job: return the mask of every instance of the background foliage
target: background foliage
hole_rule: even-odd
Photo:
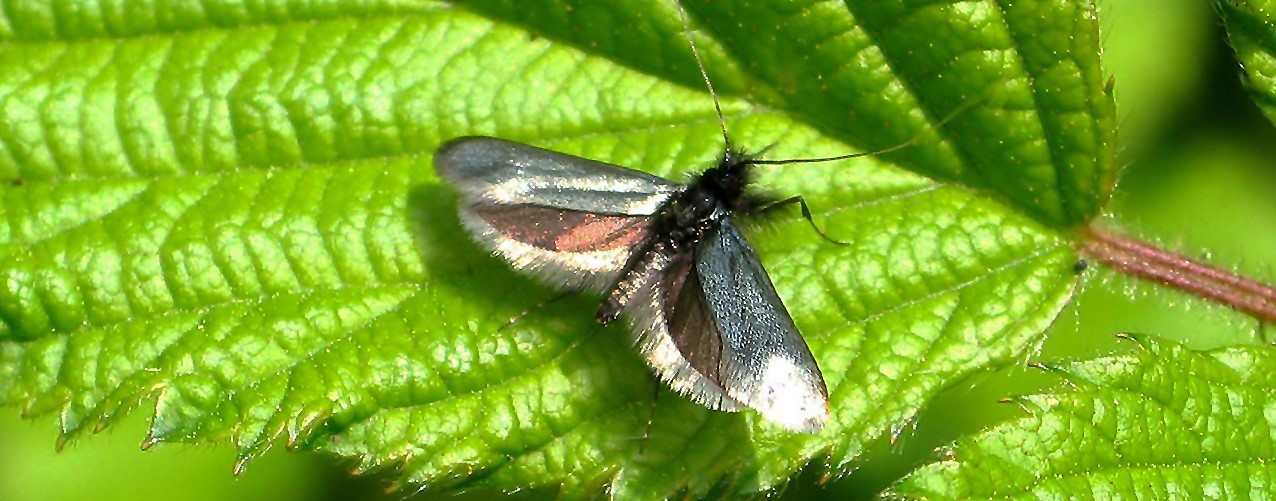
[[[1276,255],[1276,235],[1263,230],[1276,212],[1269,189],[1276,184],[1270,127],[1238,86],[1236,66],[1224,44],[1219,23],[1206,4],[1185,0],[1175,8],[1147,0],[1114,0],[1102,4],[1107,70],[1117,76],[1117,98],[1122,120],[1122,156],[1130,165],[1112,208],[1116,220],[1135,233],[1159,236],[1166,245],[1191,253],[1201,248],[1252,276],[1271,277],[1270,256]],[[14,499],[62,494],[116,492],[124,495],[187,488],[210,496],[245,495],[311,497],[327,493],[376,495],[389,480],[373,478],[350,479],[333,471],[343,469],[322,458],[273,452],[254,463],[242,479],[234,480],[227,474],[235,454],[219,447],[195,448],[168,446],[139,455],[135,448],[144,427],[136,416],[109,429],[105,435],[78,442],[59,457],[52,454],[53,434],[47,420],[21,424],[5,413],[0,442],[8,460],[0,465],[0,497]],[[1043,356],[1091,355],[1130,349],[1115,342],[1115,331],[1151,332],[1200,348],[1255,342],[1254,323],[1236,314],[1094,271],[1086,290],[1053,328]],[[992,403],[998,398],[1057,383],[1056,379],[1019,367],[981,378],[966,389],[950,393],[895,444],[880,443],[859,472],[829,488],[847,492],[876,492],[927,457],[930,450],[963,434],[1023,413],[1016,407]],[[61,481],[76,461],[88,465],[76,474],[77,482]],[[185,473],[156,474],[163,468],[191,468]],[[814,478],[807,478],[791,490],[809,489]]]

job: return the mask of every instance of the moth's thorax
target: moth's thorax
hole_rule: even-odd
[[[728,212],[718,198],[711,193],[694,185],[689,185],[686,189],[674,196],[651,221],[652,233],[677,247],[694,244]]]
[[[671,244],[678,246],[693,244],[725,217],[746,204],[745,189],[748,184],[749,166],[744,155],[733,151],[728,151],[718,165],[705,171],[694,178],[662,208],[651,223],[655,234],[661,235]]]

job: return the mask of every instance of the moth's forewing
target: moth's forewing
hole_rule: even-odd
[[[718,336],[711,324],[697,323],[692,316],[670,316],[678,313],[671,310],[671,301],[686,292],[686,277],[694,270],[692,249],[677,254],[663,242],[658,242],[637,261],[630,275],[632,281],[622,282],[619,286],[624,292],[623,313],[639,350],[657,376],[674,390],[711,409],[734,412],[742,409],[741,404],[729,396],[723,387],[694,368],[671,334],[671,324],[680,328],[696,330],[700,336]]]
[[[680,190],[681,185],[647,173],[615,165],[491,137],[461,137],[445,143],[435,154],[435,166],[440,175],[459,190],[466,199],[474,203],[501,205],[528,205],[611,215],[651,215],[660,207],[669,195]]]
[[[613,284],[636,244],[646,239],[646,221],[681,186],[643,172],[513,142],[487,137],[462,137],[444,144],[433,157],[440,176],[458,189],[462,196],[460,214],[462,222],[479,243],[508,261],[515,268],[554,286],[603,292]]]
[[[829,416],[827,389],[819,368],[756,255],[744,237],[728,218],[723,218],[718,226],[703,237],[695,247],[695,277],[700,289],[684,288],[683,294],[700,294],[713,328],[686,331],[691,335],[699,333],[703,338],[678,337],[679,350],[707,377],[714,380],[731,398],[757,411],[766,419],[796,431],[814,432],[822,429]],[[682,320],[672,320],[676,326]],[[678,311],[679,315],[693,313]]]

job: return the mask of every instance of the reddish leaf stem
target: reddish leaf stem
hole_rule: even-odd
[[[1229,307],[1266,322],[1276,322],[1276,291],[1273,287],[1193,260],[1155,247],[1145,242],[1091,228],[1088,232],[1089,239],[1081,251],[1086,257],[1122,273],[1153,281],[1198,297],[1204,298]]]

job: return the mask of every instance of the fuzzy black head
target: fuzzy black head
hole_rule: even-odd
[[[710,195],[725,206],[730,212],[736,210],[743,198],[746,189],[750,181],[750,156],[740,151],[733,149],[727,149],[718,165],[708,169],[692,180],[689,186],[689,191],[701,190]]]
[[[687,192],[699,192],[703,197],[712,198],[714,202],[723,206],[728,213],[749,215],[770,202],[768,198],[752,193],[748,188],[751,183],[752,168],[757,156],[729,147],[716,167],[708,169],[696,177],[689,183]]]

